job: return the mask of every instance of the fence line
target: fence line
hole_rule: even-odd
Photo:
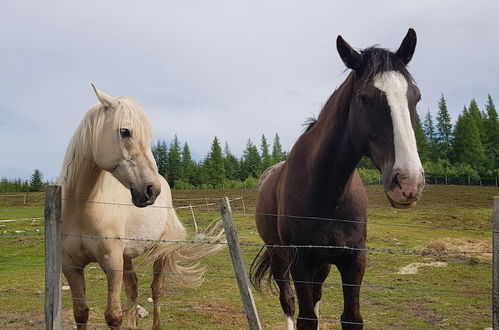
[[[283,248],[301,249],[305,248],[309,249],[313,248],[324,249],[339,249],[355,251],[378,252],[412,254],[433,255],[450,255],[471,254],[469,255],[478,254],[492,254],[492,251],[438,251],[426,250],[404,249],[390,249],[386,248],[382,249],[370,248],[364,248],[344,246],[320,245],[295,245],[291,244],[289,245],[267,244],[246,242],[239,242],[240,246],[252,247]],[[226,245],[229,243],[220,241],[212,242],[193,240],[172,240],[164,239],[160,240],[136,238],[116,237],[85,235],[63,234],[63,236],[68,237],[87,239],[117,240],[132,241],[139,241],[161,243],[175,243],[196,244],[219,245]]]

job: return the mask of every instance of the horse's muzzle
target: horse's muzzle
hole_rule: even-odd
[[[385,188],[387,196],[391,204],[394,208],[405,209],[413,207],[421,196],[425,181],[424,177],[424,173],[422,170],[419,175],[412,176],[395,170],[388,185],[385,184]]]
[[[138,207],[145,207],[154,204],[154,203],[161,190],[160,186],[156,187],[152,184],[145,184],[143,188],[138,189],[134,187],[130,188],[132,200],[133,204]]]

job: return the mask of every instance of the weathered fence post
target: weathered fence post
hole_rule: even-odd
[[[61,294],[61,186],[57,185],[51,185],[45,188],[45,282],[45,319],[46,329],[62,329],[62,320],[61,305],[62,301]]]
[[[198,228],[195,216],[193,209],[192,204],[189,205],[190,209],[194,224],[196,235],[198,234]]]
[[[241,196],[242,205],[243,209],[243,214],[246,214],[246,210],[243,196]]]
[[[255,303],[250,289],[242,255],[241,255],[239,242],[237,237],[237,233],[233,225],[232,216],[232,211],[228,197],[225,197],[219,201],[219,204],[228,245],[239,288],[246,316],[251,330],[261,330],[261,326],[258,315]]]

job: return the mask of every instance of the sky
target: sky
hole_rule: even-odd
[[[140,102],[153,125],[156,139],[170,141],[176,133],[181,142],[187,141],[195,159],[201,160],[209,150],[214,136],[229,144],[233,153],[240,157],[249,138],[259,146],[262,133],[271,141],[277,132],[285,150],[289,150],[303,130],[302,124],[307,118],[319,113],[327,99],[348,75],[335,47],[336,36],[340,35],[355,48],[360,49],[375,45],[395,51],[410,27],[416,30],[418,41],[415,54],[408,67],[423,95],[417,111],[423,116],[430,110],[435,116],[439,98],[443,92],[453,121],[473,97],[483,110],[488,94],[499,104],[499,26],[497,22],[499,0],[462,1],[456,0],[426,1],[297,1],[291,0],[121,1],[55,1],[1,0],[0,8],[0,177],[28,178],[35,168],[40,169],[48,180],[56,180],[70,138],[86,112],[97,101],[91,83],[112,96],[130,95]]]

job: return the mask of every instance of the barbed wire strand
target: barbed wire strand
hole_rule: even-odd
[[[397,253],[410,254],[435,255],[455,255],[492,254],[492,251],[437,251],[427,250],[405,249],[393,249],[385,248],[381,249],[373,248],[365,248],[345,246],[323,245],[296,245],[292,244],[288,245],[268,244],[245,242],[239,242],[240,247],[254,247],[281,248],[304,249],[310,249],[314,248],[321,249],[331,249],[357,251],[372,252]],[[217,241],[213,242],[196,240],[173,240],[163,239],[159,240],[138,238],[115,237],[101,236],[85,235],[63,234],[63,236],[68,237],[87,239],[117,240],[130,241],[139,241],[161,243],[176,243],[195,244],[218,245],[228,245],[228,242]]]
[[[317,285],[322,285],[328,288],[341,287],[339,286],[348,287],[357,287],[375,289],[403,290],[408,291],[418,291],[451,293],[485,295],[491,295],[493,291],[469,291],[465,290],[437,289],[421,287],[403,287],[390,285],[372,284],[356,284],[334,283],[325,283],[310,281],[305,281],[289,279],[273,279],[277,282],[290,282]],[[193,274],[186,274],[170,272],[139,271],[134,270],[112,269],[111,271],[127,273],[152,274],[162,274],[180,276],[187,276],[207,278],[230,279],[237,279],[237,277],[233,275],[215,275],[205,274],[201,275]],[[98,267],[90,269],[86,267],[82,267],[71,265],[65,265],[73,268],[88,271],[103,271]]]

